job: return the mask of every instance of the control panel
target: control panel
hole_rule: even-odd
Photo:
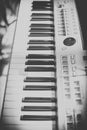
[[[86,118],[87,100],[86,102],[87,96],[87,68],[86,70],[87,63],[87,59],[86,52],[82,52],[84,51],[75,53],[64,54],[66,53],[58,54],[57,52],[57,86],[57,90],[58,102],[59,108],[58,106],[59,114],[59,122],[61,130],[75,130],[79,130],[79,126],[80,128],[82,124]],[[64,129],[63,127],[64,124]],[[76,129],[75,128],[76,126]]]
[[[58,49],[59,53],[61,51],[66,51],[64,52],[69,51],[67,52],[71,51],[69,52],[73,51],[71,50],[76,51],[74,50],[79,51],[77,50],[81,51],[83,48],[83,46],[81,32],[79,21],[78,15],[75,2],[74,0],[55,0],[54,12],[55,20],[54,18],[55,28],[55,37],[56,45]]]
[[[87,56],[86,51],[83,50],[83,39],[81,34],[81,30],[79,22],[78,12],[77,12],[75,0],[55,0],[54,13],[55,32],[56,56],[56,62],[57,74],[56,72],[57,79],[57,83],[58,109],[58,115],[59,119],[58,122],[59,126],[59,130],[81,130],[85,129],[83,127],[85,123],[87,117],[86,113],[87,113],[87,88]]]

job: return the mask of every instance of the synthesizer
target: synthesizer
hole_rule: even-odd
[[[87,106],[86,102],[87,96],[87,88],[86,90],[87,82],[87,59],[86,52],[83,48],[83,40],[76,4],[74,0],[21,0],[15,34],[12,47],[9,66],[7,68],[7,72],[6,76],[2,76],[0,79],[1,98],[0,99],[0,127],[4,130],[81,130],[85,129],[87,116],[86,113]]]

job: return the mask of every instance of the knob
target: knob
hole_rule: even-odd
[[[70,46],[71,46],[75,44],[76,42],[75,38],[71,37],[66,38],[63,42],[65,44],[63,45]]]

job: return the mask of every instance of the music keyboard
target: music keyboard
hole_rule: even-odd
[[[55,0],[25,0],[27,1],[21,0],[20,8],[19,13],[17,25],[11,57],[5,91],[1,115],[1,123],[2,121],[1,127],[6,130],[8,129],[11,130],[45,130],[78,130],[81,125],[81,121],[85,118],[85,110],[86,104],[85,106],[86,98],[86,71],[84,69],[86,64],[83,59],[83,56],[86,56],[85,52],[83,52],[82,41],[77,12],[75,5],[75,1],[71,0]]]
[[[9,69],[9,73],[7,83],[6,92],[6,96],[5,96],[3,109],[2,120],[5,129],[26,129],[24,130],[31,129],[45,129],[49,130],[54,129],[57,119],[56,113],[57,109],[57,105],[56,104],[57,100],[55,94],[56,87],[55,66],[55,54],[54,56],[55,50],[54,34],[53,17],[53,5],[51,1],[44,1],[40,2],[36,1],[24,1],[26,2],[20,1],[22,2],[21,4],[18,21],[17,25],[18,29],[16,31],[17,36],[15,39],[16,45],[14,44],[13,47],[10,66]],[[23,16],[24,20],[20,22],[20,21]],[[42,8],[39,10],[40,6]],[[44,18],[44,22],[43,24],[43,20]],[[52,23],[52,27],[50,26]],[[49,27],[45,27],[45,25],[47,26]],[[32,9],[32,14],[31,12]],[[35,58],[33,57],[36,56]]]

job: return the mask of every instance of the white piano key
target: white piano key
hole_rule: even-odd
[[[45,130],[43,129],[48,130],[54,130],[52,129],[53,125],[53,121],[20,121],[18,117],[3,117],[4,125],[5,126],[7,124],[12,125],[16,125],[14,126],[19,125],[20,125],[20,127],[16,127],[17,128],[20,130],[25,130],[27,129],[19,129],[19,128],[23,128],[23,127],[25,128],[27,127],[24,127],[25,124],[27,126],[28,125],[29,126],[27,130],[30,130],[28,129],[32,130],[36,130],[34,129],[42,130],[40,129]],[[24,126],[22,127],[21,127],[22,125]],[[12,128],[12,130],[13,130],[13,129]]]
[[[33,10],[32,13],[44,13],[49,14],[53,14],[53,12],[51,11],[37,11],[37,12]]]
[[[13,57],[16,54],[16,55],[21,56],[23,55],[23,58],[25,56],[26,57],[26,55],[35,53],[35,52],[38,52],[39,55],[41,53],[41,51],[43,52],[43,54],[45,53],[45,54],[48,54],[48,51],[50,53],[50,51],[54,52],[54,50],[53,51],[52,50],[27,50],[29,47],[28,45],[25,49],[22,49],[20,50],[20,48],[17,49],[16,48],[13,51],[14,54],[13,54]],[[30,40],[34,40],[34,38],[30,37]],[[38,38],[37,37],[35,37],[36,40],[38,40]],[[39,38],[40,40],[43,40],[41,38]],[[44,39],[47,39],[44,37]],[[21,45],[20,46],[21,46]],[[25,50],[26,50],[26,51]]]
[[[11,87],[7,87],[6,92],[6,93],[10,94],[14,94],[15,93],[16,94],[23,91],[24,90],[20,87],[15,87],[17,88]]]
[[[41,37],[37,37],[33,36],[35,37],[29,37],[29,40],[45,40],[43,39],[48,40],[53,40],[53,36],[47,36]]]
[[[4,108],[8,108],[12,109],[21,108],[21,106],[51,106],[49,107],[55,106],[55,103],[51,102],[46,102],[48,103],[44,102],[43,103],[41,102],[36,102],[38,103],[34,102],[23,102],[19,100],[15,101],[8,101],[6,100],[4,104]]]
[[[19,100],[21,103],[22,96],[20,94],[18,98],[18,95],[6,94],[5,99],[5,101],[12,101],[13,102]]]
[[[55,67],[55,65],[50,64],[48,65],[25,65],[25,67]],[[49,59],[45,60],[48,61],[48,60]],[[36,59],[35,61],[37,61]],[[43,59],[42,61],[44,61]],[[53,60],[53,62],[54,62],[54,61]]]
[[[25,91],[27,92],[23,91],[24,92],[21,91],[16,93],[12,91],[11,92],[11,88],[10,91],[6,91],[6,94],[5,99],[8,100],[15,100],[15,99],[19,100],[21,98],[22,100],[22,97],[55,97],[55,92],[51,90],[49,91],[33,91],[35,90],[31,91]]]
[[[54,54],[54,51],[52,50],[31,50],[27,51],[30,53],[27,54]]]
[[[27,77],[55,77],[55,72],[50,72],[52,71],[46,72],[41,72],[43,71],[37,72],[24,72],[23,69],[11,69],[9,73],[11,78],[11,74],[12,76],[15,75],[13,76],[19,75],[23,75],[25,79],[25,75]]]
[[[21,69],[25,68],[25,64],[20,64],[22,63],[17,64],[19,63],[13,63],[15,64],[11,63],[10,67],[10,71],[12,69]],[[16,59],[15,60],[16,62]]]
[[[12,130],[18,130],[16,129],[21,130],[32,130],[36,129],[37,130],[42,130],[40,129],[45,130],[53,130],[52,126],[53,127],[52,121],[45,121],[41,122],[40,120],[40,122],[36,121],[31,121],[28,126],[28,124],[24,125],[26,124],[21,125],[23,124],[19,125],[20,124],[16,125],[11,125],[13,124],[8,125],[4,125],[4,129],[7,130],[7,129]],[[35,126],[36,124],[36,128]]]
[[[44,31],[46,32],[42,31],[43,32],[37,31],[32,32],[30,28],[29,34],[28,32],[28,36],[33,37],[31,36],[35,37],[45,37],[43,36],[48,37],[53,37],[54,33],[54,32],[49,31],[49,32]],[[35,34],[38,34],[39,32],[39,35],[38,36]],[[29,44],[28,44],[29,46],[31,45]],[[34,32],[34,36],[33,34]],[[45,35],[46,33],[47,35]],[[38,30],[38,29],[37,28],[37,30]],[[49,34],[50,35],[48,35],[48,34]],[[52,34],[52,35],[51,36],[51,34]],[[45,45],[44,44],[44,46],[45,46]]]
[[[46,37],[29,37],[29,40],[45,40],[43,39],[48,40],[53,40],[53,35],[52,37],[50,36]]]
[[[25,67],[54,67],[56,66],[52,64],[46,65],[37,65],[33,64],[35,65],[25,65]],[[46,59],[45,61],[48,61],[50,59]],[[39,59],[34,60],[37,62]],[[50,60],[52,61],[55,63],[55,61],[54,60]],[[42,60],[39,61],[44,61],[44,60],[43,58]]]
[[[20,80],[18,81],[19,80],[15,81],[17,80],[13,78],[16,76],[10,76],[13,77],[11,81],[10,79],[8,82],[8,87],[14,87],[12,88],[16,87],[15,88],[21,87],[21,88],[25,85],[42,85],[43,87],[43,85],[47,86],[51,86],[56,84],[53,82],[23,82],[23,80]]]
[[[55,92],[51,90],[47,91],[43,90],[44,91],[38,90],[39,91],[34,90],[28,91],[21,90],[19,91],[9,88],[7,88],[6,91],[6,100],[8,95],[14,97],[12,96],[16,97],[14,96],[18,97],[18,100],[19,98],[18,94],[19,96],[19,94],[23,96],[21,97],[54,97],[55,96]],[[14,90],[14,91],[13,92],[13,90]]]
[[[54,46],[54,44],[50,44],[46,43],[47,44],[42,43],[44,44],[36,43],[38,44],[32,43],[34,44],[28,44],[28,46],[26,47],[33,46],[39,46],[43,47],[44,46],[45,47]]]
[[[31,59],[24,58],[26,59],[14,58],[13,59],[11,62],[10,68],[16,68],[20,66],[20,70],[22,68],[24,68],[29,65],[30,66],[31,65],[32,66],[34,64],[30,64],[31,60],[32,61],[36,62],[39,61],[40,62],[41,61],[46,62],[46,61],[50,62],[50,61],[55,63],[54,59],[39,59],[39,55],[37,58],[38,59],[33,59],[29,58]],[[46,65],[42,64],[41,65],[38,63],[39,66],[43,66],[42,65],[45,67],[46,66],[53,65],[51,64]],[[25,65],[26,62],[30,62],[29,63],[29,64]],[[35,66],[37,66],[36,63]],[[21,63],[21,67],[20,65]]]
[[[53,85],[54,87],[55,83],[53,82],[25,82],[23,81],[24,77],[21,78],[23,79],[17,80],[16,80],[15,76],[12,75],[11,74],[11,79],[9,80],[8,81],[7,87],[10,88],[8,87],[14,88],[14,86],[17,90],[18,87],[23,88],[23,86],[28,85],[41,85],[44,86],[42,85],[47,86],[52,86]],[[18,78],[20,77],[18,77],[16,76]]]
[[[12,59],[10,60],[14,59],[12,60],[17,60],[17,62],[19,58],[20,61],[24,61],[25,64],[26,56],[31,54],[29,52],[31,51],[26,52],[28,53],[22,52],[19,51],[19,55],[18,52],[16,55],[16,53],[12,55]],[[43,54],[44,53],[44,51],[46,56],[48,51],[50,52],[48,53],[53,52],[53,50],[50,50],[46,51],[48,50],[43,51],[42,49]],[[40,53],[41,52],[39,49],[40,52],[39,52],[38,51],[38,55],[42,55]],[[33,53],[33,52],[37,52],[35,49],[34,51],[32,51],[32,55]],[[25,54],[22,54],[23,53]],[[55,53],[54,52],[54,54],[55,54]],[[44,60],[45,60],[45,59],[44,58]]]
[[[21,64],[23,67],[25,63],[25,59],[27,58],[23,58],[19,57],[21,58],[12,58],[11,63],[12,64]]]
[[[17,88],[22,89],[24,84],[23,81],[24,80],[17,81],[19,80],[10,80],[9,82],[8,80],[7,88],[12,88],[19,89]]]
[[[28,36],[27,41],[26,41],[26,45],[24,44],[25,42],[24,43],[20,43],[19,46],[15,45],[13,49],[13,53],[18,52],[22,52],[20,53],[24,52],[27,53],[27,51],[26,51],[28,46],[30,45],[28,44],[27,44],[29,41],[30,40],[45,40],[43,39],[48,40],[53,40],[53,36],[49,36],[39,37],[34,37],[36,36],[32,37]],[[20,51],[20,47],[21,45],[21,49]],[[26,34],[29,35],[29,34],[30,33]]]
[[[37,130],[42,130],[40,129],[45,130],[53,130],[52,126],[53,128],[53,124],[51,122],[53,121],[48,122],[50,121],[45,121],[41,122],[40,120],[40,122],[36,121],[31,121],[28,126],[28,124],[24,125],[26,124],[21,125],[23,124],[19,125],[20,124],[16,125],[18,124],[14,125],[10,124],[8,125],[4,125],[4,129],[6,130],[10,129],[8,130],[18,130],[16,129],[21,130],[32,130],[36,129]],[[36,124],[36,128],[35,126]]]
[[[22,83],[24,79],[24,76],[19,74],[18,75],[14,76],[16,75],[9,75],[8,78],[8,82],[11,80],[17,80],[18,84],[21,80]]]
[[[52,50],[32,50],[26,51],[26,52],[22,50],[17,50],[19,51],[15,50],[14,53],[13,57],[14,55],[16,54],[17,55],[18,53],[18,56],[22,56],[23,54],[23,58],[25,54],[25,57],[30,54],[46,54],[44,55],[48,54],[51,55],[49,54],[53,54],[54,56],[54,51]],[[15,60],[16,59],[12,58],[12,61],[11,62]],[[20,59],[21,61],[23,60],[21,59]],[[27,49],[26,48],[26,50],[27,50]],[[25,59],[25,58],[24,57],[24,59]],[[18,60],[18,59],[17,58],[17,60]],[[23,61],[23,63],[24,63],[24,62]]]
[[[24,68],[22,69],[10,69],[9,74],[10,75],[9,78],[9,80],[12,74],[14,77],[14,75],[17,76],[18,75],[25,76],[27,74],[24,72]]]
[[[20,60],[20,58],[13,58],[13,60],[11,62],[10,68],[14,68],[21,67],[19,68],[24,68],[28,65],[25,65],[25,62],[29,61],[27,60],[32,61],[30,60],[38,61],[36,60],[42,61],[46,61],[51,60],[49,61],[54,61],[54,59],[39,59],[39,55],[37,59],[30,59],[32,58],[28,59],[27,58],[23,59]],[[41,66],[45,66],[43,65],[38,65]],[[44,65],[47,66],[49,67],[49,65]],[[36,64],[35,66],[37,66]],[[30,66],[30,65],[29,64],[29,66]],[[33,66],[33,65],[32,64],[32,66]],[[53,64],[53,66],[54,66],[54,65]]]
[[[20,117],[16,116],[18,117],[5,116],[3,116],[3,120],[2,118],[4,124],[16,124],[14,125],[19,124],[29,124],[29,121],[22,121],[21,122]]]
[[[11,84],[11,86],[13,81],[13,83],[18,82],[18,85],[17,86],[22,83],[25,83],[24,80],[26,77],[26,75],[24,78],[24,75],[20,74],[16,75],[17,76],[13,75],[9,75],[8,84],[12,83]],[[41,76],[38,75],[37,77],[35,76],[37,78]],[[39,84],[39,82],[36,82],[36,84]],[[45,84],[45,82],[41,82],[44,84]],[[51,78],[52,78],[51,74],[50,77]],[[55,78],[54,75],[53,78]],[[28,82],[29,84],[31,83],[29,82]],[[30,77],[32,76],[27,76]],[[49,83],[51,83],[50,81]],[[34,76],[33,75],[33,77],[34,77]],[[21,83],[20,84],[20,82],[21,82]],[[32,81],[32,83],[33,83],[33,82]],[[47,84],[47,83],[46,82],[46,84]],[[53,84],[54,84],[54,83],[53,82]]]
[[[18,63],[20,64],[11,64],[10,69],[11,71],[11,69],[14,70],[18,69],[22,70],[26,67],[54,67],[56,66],[51,64],[47,65],[43,65],[37,64],[39,65],[32,64],[34,65],[29,64],[25,65]],[[39,60],[39,62],[42,61],[48,61],[48,59],[46,60]],[[37,62],[37,60],[35,60],[33,61]],[[30,59],[30,61],[31,61],[31,60]],[[51,59],[51,61],[52,61],[52,60]],[[26,73],[27,73],[27,72],[26,71]]]
[[[53,64],[44,65],[44,63],[42,64],[39,63],[43,61],[45,60],[39,60],[39,62],[37,65],[38,60],[30,60],[28,61],[28,60],[25,62],[28,64],[24,65],[22,63],[22,66],[19,62],[19,64],[11,64],[10,69],[10,71],[15,71],[13,70],[17,71],[16,70],[22,71],[21,70],[23,71],[26,67],[45,67],[43,68],[48,67],[54,67],[55,69],[55,65]],[[29,62],[33,61],[34,61],[33,64],[33,66],[31,62],[30,64]],[[53,62],[55,63],[54,60]],[[46,61],[48,61],[47,59]],[[35,62],[36,62],[36,63],[35,64]],[[27,72],[26,71],[26,73],[27,73]],[[27,62],[28,62],[28,63],[27,63]]]
[[[15,53],[12,53],[12,59],[10,60],[15,59],[25,59],[26,57],[26,55],[22,54],[18,53],[20,54],[16,53],[18,54]],[[27,54],[26,52],[25,54]]]
[[[15,72],[14,69],[12,72],[10,69],[9,76],[9,80],[11,80],[13,78],[10,79],[11,75],[14,76],[15,75],[16,76],[21,75],[22,77],[22,78],[26,75],[23,69],[21,71],[16,69],[15,68]],[[17,80],[21,80],[19,79],[21,78],[17,79]]]
[[[54,24],[53,21],[49,21],[51,20],[47,21],[31,21],[31,24],[44,24],[42,23],[47,24]]]
[[[23,83],[26,85],[51,85],[49,86],[54,85],[56,84],[53,82],[31,82],[33,83],[29,82],[27,83]]]
[[[9,116],[18,117],[16,116],[20,117],[22,115],[50,115],[51,116],[57,114],[55,112],[51,111],[21,111],[21,107],[20,109],[15,108],[17,109],[14,109],[4,108],[3,112],[3,116]]]
[[[29,52],[28,53],[25,53],[25,55],[20,53],[19,54],[17,54],[16,53],[12,55],[12,58],[11,61],[12,61],[12,59],[14,60],[17,60],[17,61],[20,60],[20,61],[23,61],[24,64],[26,59],[27,60],[26,56],[29,54]],[[46,59],[40,59],[40,60],[46,60]],[[50,59],[50,60],[53,60],[53,59]],[[40,55],[40,53],[38,53]],[[31,59],[29,59],[30,61]],[[47,54],[44,54],[47,55]],[[11,63],[12,63],[12,62]]]
[[[17,87],[19,86],[15,87],[16,86],[10,87],[8,86],[6,89],[6,93],[7,93],[11,94],[10,93],[14,94],[15,93],[19,93],[24,91],[23,88],[27,85],[23,85],[21,86]],[[32,91],[31,92],[36,90],[27,90],[24,92],[28,91]],[[38,84],[36,87],[36,89],[38,85],[39,86]],[[38,91],[37,89],[36,93]],[[41,90],[44,91],[46,90]],[[44,84],[43,85],[44,87]],[[31,86],[32,86],[32,85],[31,84]]]

